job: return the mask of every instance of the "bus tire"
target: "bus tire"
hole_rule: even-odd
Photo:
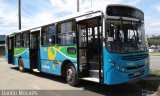
[[[66,76],[67,82],[69,85],[74,86],[78,85],[79,81],[76,70],[75,69],[72,65],[69,65],[67,68]]]
[[[19,69],[21,72],[25,72],[27,70],[24,68],[24,64],[22,58],[20,58],[18,62],[19,68]]]

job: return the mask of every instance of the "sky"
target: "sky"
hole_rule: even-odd
[[[57,18],[58,18],[75,13],[77,9],[76,8],[76,1],[78,0],[21,0],[22,4],[22,29],[39,25],[41,25],[47,22],[55,20]],[[145,15],[145,27],[146,35],[152,36],[153,35],[160,35],[160,0],[92,0],[92,2],[91,4],[91,0],[79,0],[80,2],[80,11],[82,11],[90,9],[91,7],[94,8],[100,8],[107,5],[108,4],[125,4],[134,6],[144,11]],[[18,30],[18,0],[0,0],[0,35],[4,35],[9,34]]]

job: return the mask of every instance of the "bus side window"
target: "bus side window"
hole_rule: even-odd
[[[57,44],[62,45],[71,45],[75,44],[76,39],[75,41],[76,33],[75,35],[76,25],[75,21],[67,21],[69,22],[59,23],[57,28],[58,28],[57,32],[58,30],[57,35]]]
[[[43,46],[48,46],[56,44],[55,43],[56,29],[55,25],[54,24],[52,25],[47,26],[43,27],[42,28],[42,32],[41,37],[42,35],[41,40],[42,41],[41,44]]]
[[[29,31],[25,31],[27,32],[23,32],[22,35],[22,43],[21,44],[23,48],[28,48],[29,46]]]
[[[21,33],[17,33],[16,35],[15,42],[15,46],[16,48],[20,48],[21,46]]]

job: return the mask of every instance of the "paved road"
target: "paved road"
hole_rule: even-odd
[[[149,87],[149,89],[144,88],[138,83],[131,83],[113,86],[109,86],[101,85],[96,83],[84,81],[81,81],[80,85],[77,87],[72,87],[67,84],[64,78],[52,75],[46,74],[40,74],[32,72],[27,72],[25,73],[19,72],[17,68],[11,65],[7,64],[6,64],[4,59],[0,59],[0,90],[17,90],[15,89],[24,90],[52,90],[50,91],[43,91],[39,92],[38,96],[142,96],[142,90],[145,90],[152,91]],[[155,87],[154,92],[158,87],[153,86]],[[0,91],[0,96],[2,95]]]
[[[160,69],[160,56],[150,56],[150,67],[153,69]]]

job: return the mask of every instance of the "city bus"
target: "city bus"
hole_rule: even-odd
[[[95,82],[102,84],[111,85],[120,84],[141,79],[149,74],[149,57],[147,41],[145,37],[144,22],[144,13],[139,9],[132,6],[127,5],[115,4],[109,4],[102,10],[93,10],[85,12],[79,12],[75,14],[61,18],[47,24],[40,26],[17,31],[11,34],[6,37],[6,60],[8,64],[12,64],[19,68],[20,71],[24,72],[27,70],[36,70],[37,72],[41,72],[49,74],[53,74],[54,79],[54,75],[65,76],[68,84],[72,86],[76,86],[79,82],[79,80],[85,80]]]

